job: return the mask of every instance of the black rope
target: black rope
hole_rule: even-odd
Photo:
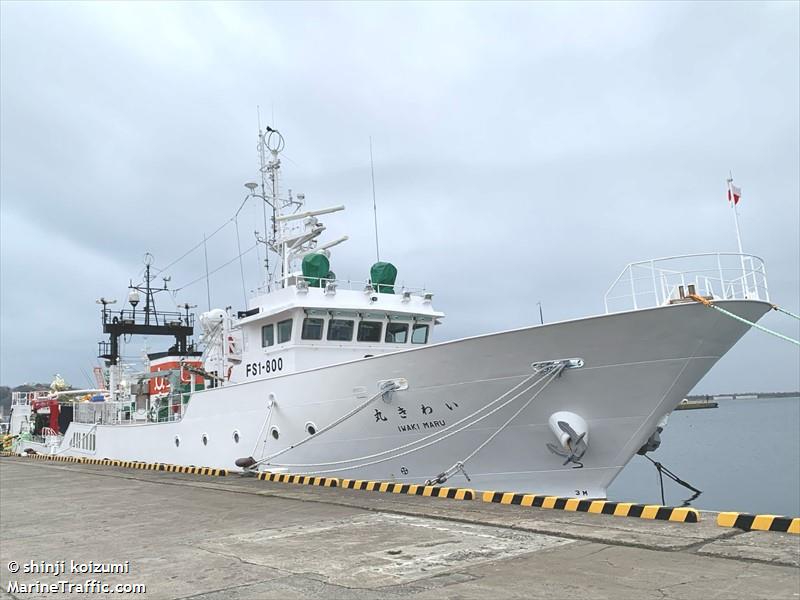
[[[683,480],[676,475],[661,463],[652,459],[646,455],[642,455],[647,459],[654,464],[658,473],[660,486],[662,506],[666,504],[665,499],[663,476],[665,475],[682,486],[694,492],[692,496],[683,502],[681,506],[688,506],[698,497],[702,494],[702,491]]]
[[[236,256],[208,272],[207,274],[197,278],[173,290],[173,294],[178,292],[205,279],[209,276],[214,274],[233,263],[238,259],[247,254],[257,247],[258,243],[256,243]]]

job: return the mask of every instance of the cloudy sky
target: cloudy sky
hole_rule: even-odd
[[[436,305],[448,314],[438,340],[537,323],[539,300],[547,322],[602,313],[604,292],[626,263],[656,256],[737,249],[732,214],[724,196],[729,170],[744,193],[739,215],[745,249],[766,259],[773,301],[800,313],[800,131],[798,3],[453,3],[431,4],[85,3],[0,3],[0,209],[2,241],[0,384],[47,381],[58,371],[75,385],[86,385],[101,335],[97,297],[125,298],[128,280],[140,276],[145,251],[163,268],[232,216],[256,174],[257,112],[285,134],[284,178],[294,192],[304,192],[311,207],[346,204],[348,212],[326,218],[331,238],[347,233],[352,239],[334,251],[332,267],[340,276],[364,280],[374,256],[368,138],[373,137],[382,257],[398,265],[401,281],[434,289]],[[799,389],[798,350],[789,344],[752,330],[698,386],[697,392]],[[211,304],[240,308],[244,300],[238,262],[211,276]],[[211,269],[237,256],[235,228],[229,224],[207,244]],[[203,252],[198,250],[166,271],[177,288],[204,275]],[[239,224],[243,249],[251,246],[260,219],[257,205],[247,204]],[[183,288],[175,300],[207,307],[205,281]],[[772,312],[762,324],[797,338],[798,322]],[[259,285],[258,257],[254,251],[244,256],[245,288]],[[163,294],[161,308],[175,308],[171,298]]]

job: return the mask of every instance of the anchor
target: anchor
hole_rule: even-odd
[[[566,458],[563,467],[570,463],[574,463],[573,468],[584,468],[580,460],[589,448],[583,438],[586,436],[586,432],[579,435],[569,424],[564,421],[558,421],[558,427],[570,437],[566,444],[572,452],[567,452],[555,444],[549,443],[546,444],[548,450],[557,455]]]

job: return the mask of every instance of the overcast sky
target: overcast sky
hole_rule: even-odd
[[[374,257],[368,139],[373,137],[382,258],[396,263],[401,281],[434,289],[436,306],[448,314],[436,338],[448,339],[537,323],[540,300],[546,322],[603,313],[603,294],[627,262],[661,256],[737,249],[732,214],[724,194],[729,170],[743,190],[740,218],[744,248],[766,259],[773,301],[800,313],[800,131],[798,3],[542,3],[342,4],[1,2],[0,7],[0,209],[2,241],[0,384],[48,381],[59,371],[74,385],[86,385],[101,334],[97,297],[125,298],[128,279],[140,276],[145,251],[164,267],[229,218],[246,195],[243,183],[255,179],[257,115],[285,133],[284,181],[312,207],[347,204],[347,212],[325,218],[330,239],[348,233],[350,241],[334,250],[331,267],[340,276],[364,281]],[[697,392],[799,389],[798,348],[753,330],[699,384]],[[210,278],[212,305],[241,308],[244,300],[238,262]],[[207,244],[211,269],[237,255],[235,229],[229,225]],[[178,288],[204,274],[203,253],[196,251],[167,271]],[[240,224],[243,249],[251,246],[260,219],[255,205],[246,206]],[[204,281],[182,289],[175,300],[207,307]],[[798,322],[772,312],[762,323],[797,339]],[[258,258],[253,251],[244,257],[246,289],[258,286]],[[171,298],[162,294],[161,308],[174,308]]]

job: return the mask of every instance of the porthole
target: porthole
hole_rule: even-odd
[[[175,446],[178,447],[180,446],[180,436],[178,435],[176,435],[174,439]]]
[[[240,440],[240,433],[238,430],[234,430],[233,434],[233,438],[234,442],[238,444]]]
[[[317,429],[314,423],[309,421],[305,425],[305,429],[307,434],[312,436],[316,434],[317,430]]]
[[[205,433],[203,433],[201,437],[203,445],[206,446],[208,445],[208,435]]]
[[[273,439],[278,440],[280,436],[279,429],[276,427],[272,427],[270,431],[270,434]]]

